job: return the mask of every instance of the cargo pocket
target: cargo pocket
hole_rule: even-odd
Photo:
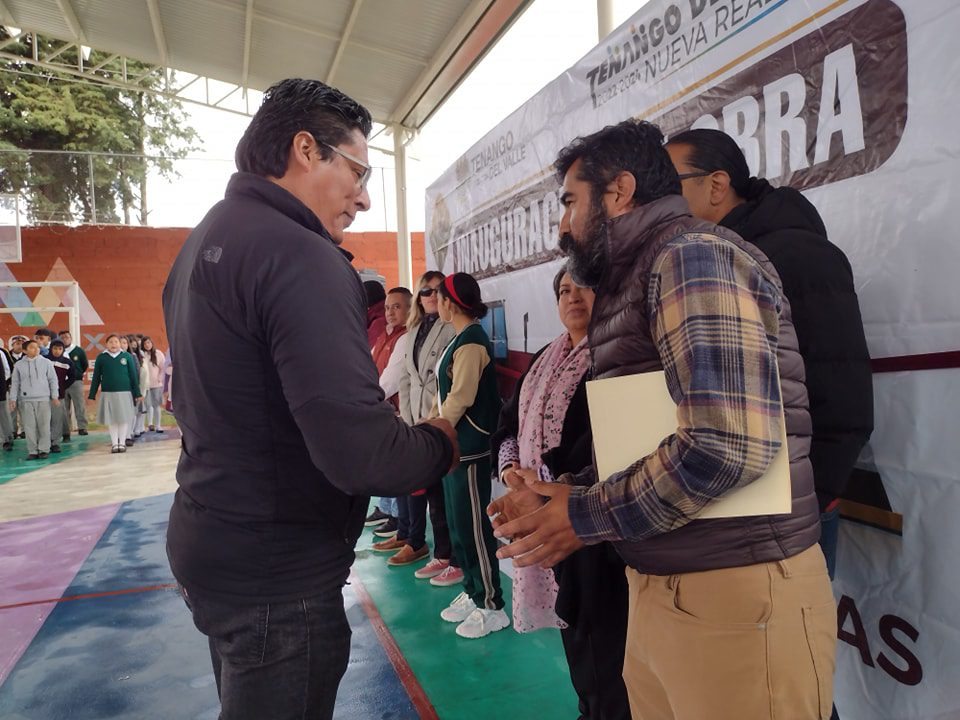
[[[833,684],[837,636],[837,611],[835,603],[832,601],[819,606],[802,608],[804,629],[816,677],[819,707],[819,720],[827,720],[831,717],[833,701]]]

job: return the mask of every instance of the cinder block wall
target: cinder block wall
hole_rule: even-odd
[[[6,265],[14,280],[23,282],[76,279],[103,323],[99,324],[81,323],[84,346],[92,356],[99,351],[103,336],[111,332],[139,332],[152,336],[160,349],[166,350],[168,344],[162,316],[161,297],[163,285],[174,260],[189,232],[186,228],[156,228],[101,226],[44,226],[25,228],[22,233],[23,263]],[[398,265],[395,233],[348,233],[344,247],[355,255],[354,265],[357,269],[372,268],[385,277],[388,288],[397,285]],[[40,323],[29,322],[38,318],[25,318],[23,327],[10,314],[0,314],[0,328],[5,346],[10,335],[19,334],[31,336]],[[423,233],[413,233],[415,278],[425,270],[424,242]],[[57,331],[68,326],[67,313],[57,313],[49,323]],[[36,299],[40,289],[30,287],[25,293],[31,302]]]

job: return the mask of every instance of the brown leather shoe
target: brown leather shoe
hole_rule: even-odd
[[[395,537],[383,541],[372,544],[372,550],[376,552],[395,552],[407,546],[406,541]]]
[[[425,544],[418,550],[413,550],[412,546],[406,545],[398,552],[387,560],[387,564],[393,566],[399,566],[411,564],[429,556],[429,547]]]

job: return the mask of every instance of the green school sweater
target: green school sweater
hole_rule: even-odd
[[[107,352],[102,352],[97,356],[94,366],[94,372],[89,397],[92,401],[101,387],[104,392],[131,392],[134,398],[139,398],[141,394],[133,357],[128,353],[122,350],[116,358],[111,357]]]
[[[454,425],[458,435],[462,461],[466,462],[490,456],[490,435],[496,429],[501,405],[493,359],[493,349],[490,341],[482,327],[475,323],[468,326],[457,335],[441,356],[437,373],[440,416],[446,418]]]
[[[78,345],[67,354],[77,367],[81,377],[86,373],[89,367],[89,361],[84,350]]]

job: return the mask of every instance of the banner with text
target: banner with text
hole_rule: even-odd
[[[481,280],[485,301],[503,301],[509,349],[533,353],[561,332],[550,282],[558,264],[559,183],[552,166],[558,150],[574,139],[631,116],[657,122],[668,136],[695,127],[714,127],[732,135],[743,149],[753,173],[802,190],[821,212],[832,241],[844,250],[853,266],[871,353],[874,358],[910,358],[960,350],[960,248],[954,242],[953,208],[960,207],[960,156],[955,128],[960,102],[949,81],[960,74],[960,55],[949,50],[960,28],[960,4],[950,0],[663,0],[650,2],[582,59],[518,109],[453,164],[427,191],[427,254],[429,267],[471,273]],[[960,716],[960,687],[954,678],[960,663],[960,580],[942,569],[953,566],[952,549],[960,546],[960,446],[953,438],[960,369],[881,374],[876,381],[876,431],[862,460],[856,501],[847,504],[836,586],[840,627],[836,699],[842,717],[852,720],[922,720]]]

